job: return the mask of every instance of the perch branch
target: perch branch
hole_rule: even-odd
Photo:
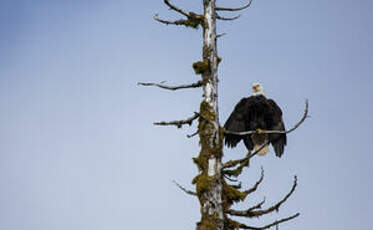
[[[230,8],[216,7],[215,10],[218,11],[239,11],[247,8],[250,7],[250,6],[252,2],[252,0],[249,0],[247,4],[241,7],[237,8]]]
[[[292,132],[300,126],[305,120],[308,116],[308,108],[309,104],[307,99],[305,103],[305,108],[304,113],[301,119],[298,123],[296,123],[294,127],[290,129],[285,131],[275,130],[264,130],[260,131],[260,134],[272,134],[276,133],[281,134],[287,134]],[[233,132],[225,130],[226,135],[227,134],[231,134],[241,136],[249,135],[255,133],[259,133],[255,130],[248,131],[242,132]]]
[[[266,145],[270,144],[270,141],[269,140],[266,142],[261,146],[252,154],[248,157],[250,159],[259,153]]]
[[[280,207],[292,194],[294,192],[297,185],[297,178],[295,175],[294,180],[294,182],[291,190],[283,199],[274,205],[264,210],[261,210],[255,211],[250,208],[246,210],[241,211],[233,210],[232,209],[227,211],[228,214],[236,216],[247,217],[257,217],[270,213],[274,211],[278,211]]]
[[[159,83],[149,83],[139,82],[136,84],[143,86],[154,86],[165,89],[171,90],[175,90],[189,88],[197,88],[202,86],[203,85],[202,81],[200,81],[190,84],[175,86],[164,85],[163,82]]]
[[[239,223],[238,228],[242,229],[257,230],[261,230],[268,229],[281,223],[288,221],[297,217],[301,214],[300,213],[296,213],[295,215],[279,220],[267,225],[262,227],[258,227],[248,226],[244,224]]]
[[[223,17],[217,14],[216,15],[216,19],[226,21],[230,21],[235,20],[241,17],[241,15],[238,15],[234,17]]]
[[[187,189],[183,187],[175,181],[173,179],[173,183],[183,191],[189,195],[196,196],[197,196],[197,193],[193,191],[187,190]]]
[[[193,116],[185,120],[172,121],[168,122],[163,121],[159,122],[152,123],[155,125],[159,125],[163,126],[174,125],[178,127],[176,128],[180,128],[183,126],[181,125],[189,124],[187,125],[192,125],[192,122],[199,117],[199,114],[195,113]]]
[[[179,8],[171,4],[168,0],[164,0],[164,2],[167,6],[171,7],[169,8],[177,12],[178,12],[183,15],[187,17],[191,16],[190,15],[190,14]]]

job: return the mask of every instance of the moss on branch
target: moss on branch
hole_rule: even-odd
[[[244,201],[247,195],[246,193],[242,192],[238,189],[230,185],[225,182],[223,182],[223,187],[222,198],[223,202],[224,210],[228,210],[231,206],[232,204],[237,202]]]
[[[193,64],[193,68],[195,72],[195,74],[204,74],[210,72],[210,66],[208,61],[206,60],[202,61],[198,61],[194,63]]]

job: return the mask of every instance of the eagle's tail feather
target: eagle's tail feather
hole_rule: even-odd
[[[269,146],[268,144],[264,146],[258,153],[258,155],[262,156],[266,155],[269,151]],[[256,151],[262,147],[262,145],[254,145],[254,147],[255,151]]]

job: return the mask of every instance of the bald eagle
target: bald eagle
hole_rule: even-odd
[[[277,157],[282,157],[287,140],[286,139],[286,134],[269,134],[259,133],[263,130],[280,130],[284,132],[285,128],[282,117],[282,112],[278,105],[271,99],[267,99],[264,94],[264,90],[261,84],[254,83],[252,87],[253,91],[252,95],[246,98],[240,100],[227,120],[224,127],[227,131],[235,132],[256,131],[256,133],[249,135],[241,136],[233,134],[225,134],[225,143],[227,146],[232,148],[236,146],[242,139],[249,152],[253,150],[257,151],[262,145],[269,142],[272,146]],[[269,152],[268,143],[264,148],[259,151],[257,155],[264,155]]]

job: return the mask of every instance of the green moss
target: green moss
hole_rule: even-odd
[[[208,155],[205,151],[205,149],[203,152],[201,151],[199,156],[194,158],[193,157],[193,161],[197,166],[200,171],[205,171],[203,170],[207,169],[208,165],[207,166],[209,157]]]
[[[226,217],[224,223],[224,230],[234,230],[239,229],[240,224],[238,222]]]
[[[219,143],[222,145],[220,146],[222,150],[223,144],[222,146],[223,143],[225,130],[224,127],[219,127],[219,136],[220,140],[219,138]]]
[[[213,108],[204,100],[200,105],[200,114],[198,127],[198,131],[200,139],[201,150],[198,157],[193,158],[194,163],[197,165],[201,173],[193,179],[192,183],[196,185],[196,192],[201,204],[204,204],[210,193],[217,185],[218,181],[223,179],[222,178],[218,178],[219,174],[212,176],[208,176],[208,160],[213,157],[220,160],[222,156],[222,147],[224,130],[220,127],[217,131],[214,122],[216,119],[216,114]],[[223,220],[219,219],[216,214],[210,215],[201,208],[202,215],[201,222],[198,223],[197,230],[216,230]],[[237,196],[231,191],[229,191],[229,198]],[[219,135],[219,139],[215,138]]]
[[[208,102],[204,101],[202,101],[200,105],[200,114],[206,118],[211,121],[214,121],[216,117],[216,116],[215,112],[214,112],[212,107],[210,106]],[[201,117],[200,119],[202,119]]]
[[[242,173],[244,167],[248,166],[249,159],[246,160],[239,165],[236,169],[230,170],[224,170],[224,172],[223,172],[225,175],[237,177]]]
[[[199,24],[200,26],[200,22],[195,20],[191,20],[190,19],[186,20],[184,24],[185,26],[195,28],[195,29],[198,28]]]
[[[247,195],[246,193],[242,192],[226,183],[223,183],[223,195],[226,200],[229,203],[237,202],[242,201],[244,201]]]
[[[209,63],[206,59],[205,61],[200,61],[193,63],[193,68],[195,72],[195,74],[203,74],[210,71],[210,68]]]
[[[198,224],[197,230],[214,230],[218,229],[219,218],[218,218],[217,214],[213,214],[215,215],[207,215],[203,216],[201,222],[199,223]]]
[[[208,160],[213,156],[217,158],[221,158],[223,154],[222,155],[223,141],[223,129],[218,129],[219,135],[219,140],[214,140],[213,136],[216,133],[214,125],[212,123],[216,120],[216,115],[211,107],[207,102],[203,101],[200,106],[200,112],[201,116],[199,117],[198,132],[199,133],[201,150],[199,156],[193,159],[194,163],[198,166],[199,170],[203,171],[207,170],[208,164]],[[211,146],[211,141],[213,143]]]
[[[223,181],[223,189],[222,193],[223,209],[225,210],[229,210],[233,203],[244,201],[247,195],[245,192],[241,192],[239,189],[235,188]]]
[[[200,24],[203,28],[204,26],[204,17],[203,15],[199,15],[192,12],[189,12],[189,16],[188,16],[187,20],[182,20],[176,21],[180,23],[179,24],[183,25],[187,27],[191,27],[197,29]]]
[[[203,193],[204,193],[212,189],[216,184],[216,178],[212,177],[210,177],[206,174],[204,172],[193,179],[192,183],[196,184],[196,191],[198,196],[201,197]]]
[[[179,25],[183,25],[187,27],[191,27],[195,29],[197,29],[199,26],[200,24],[203,28],[204,26],[204,17],[203,15],[199,15],[192,12],[190,12],[188,17],[186,18],[188,19],[181,19],[174,22],[173,24]]]

